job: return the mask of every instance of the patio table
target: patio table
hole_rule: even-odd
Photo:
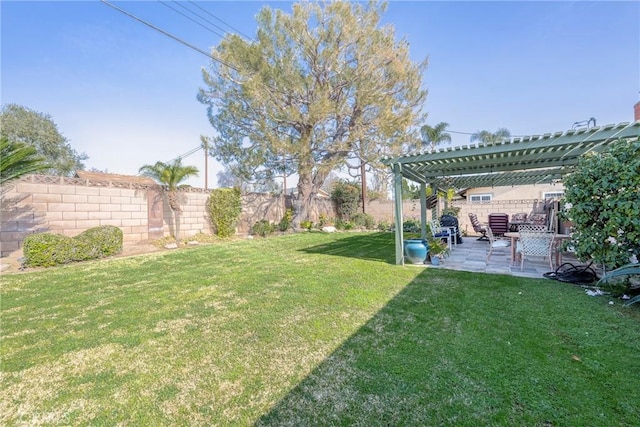
[[[520,236],[520,232],[508,232],[504,234],[505,237],[509,237],[511,240],[511,264],[513,265],[515,261],[516,249],[516,243]],[[567,234],[554,234],[554,243],[561,242],[571,238],[571,236]],[[561,251],[556,251],[556,266],[560,265],[562,258]]]

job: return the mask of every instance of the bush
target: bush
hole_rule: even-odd
[[[413,232],[413,233],[422,231],[421,230],[421,225],[419,221],[417,220],[411,219],[403,222],[403,231],[406,232]]]
[[[356,213],[351,216],[351,222],[354,226],[358,228],[373,229],[375,226],[375,222],[374,218],[370,214],[362,213]]]
[[[313,222],[308,220],[306,221],[301,222],[301,227],[309,231],[313,228]]]
[[[102,226],[89,229],[73,238],[73,261],[80,261],[105,257],[117,254],[122,251],[123,239],[123,232],[118,227],[112,226]]]
[[[209,214],[211,223],[215,233],[220,237],[229,237],[235,233],[235,227],[241,212],[241,197],[239,188],[221,188],[212,190],[208,202]]]
[[[292,221],[293,217],[293,213],[292,209],[287,209],[283,217],[278,224],[278,229],[283,232],[287,231],[291,226]]]
[[[252,230],[252,234],[257,235],[261,235],[259,236],[265,237],[269,234],[273,233],[275,230],[275,225],[271,224],[268,220],[264,219],[259,221],[258,221],[253,225]]]
[[[76,261],[81,261],[100,258],[117,254],[122,251],[123,235],[122,230],[113,226],[103,226],[90,229],[72,238],[57,234],[43,233],[31,235],[26,237],[23,244],[23,251],[25,259],[25,265],[33,267],[41,266],[46,267],[64,264]]]
[[[360,188],[358,184],[339,181],[334,184],[331,194],[331,199],[335,202],[339,220],[348,221],[351,217],[357,211],[360,200]]]
[[[391,231],[392,229],[392,224],[389,222],[385,220],[381,220],[378,224],[377,227],[379,231],[385,231],[383,232]]]
[[[565,189],[565,209],[561,214],[563,218],[572,222],[574,230],[571,245],[575,248],[576,256],[583,261],[590,259],[599,264],[603,264],[609,269],[613,269],[640,257],[640,199],[637,194],[640,187],[640,139],[634,141],[618,140],[611,145],[608,151],[586,155],[581,158],[575,171],[567,176],[564,181]]]
[[[33,267],[48,267],[67,263],[72,261],[72,238],[57,234],[43,233],[29,235],[25,238],[23,244],[23,252],[25,259],[25,265]]]

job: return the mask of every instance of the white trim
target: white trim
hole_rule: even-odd
[[[489,193],[481,193],[477,194],[472,194],[468,195],[468,199],[469,203],[487,203],[492,201],[493,199],[493,194]]]

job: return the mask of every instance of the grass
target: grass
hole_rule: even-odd
[[[334,234],[304,233],[249,241],[237,241],[127,258],[107,260],[2,277],[1,324],[2,384],[0,388],[0,423],[7,425],[454,425],[587,425],[591,426],[638,425],[640,392],[640,310],[585,295],[580,288],[548,280],[395,266],[392,234]]]

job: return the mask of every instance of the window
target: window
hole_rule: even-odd
[[[554,192],[543,192],[542,197],[544,200],[549,199],[560,199],[564,197],[564,191],[558,191]]]
[[[469,201],[472,203],[483,203],[492,201],[492,194],[474,194],[469,196]]]

